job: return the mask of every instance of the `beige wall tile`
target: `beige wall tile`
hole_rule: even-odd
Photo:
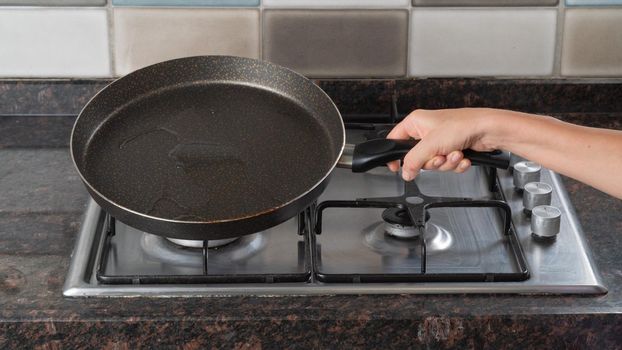
[[[107,77],[111,75],[110,66],[109,47],[106,9],[24,8],[0,8],[0,77]]]
[[[559,0],[412,0],[413,6],[552,6],[557,5]]]
[[[263,5],[266,7],[293,8],[374,8],[405,7],[409,5],[410,0],[262,0]]]
[[[344,10],[318,10],[314,11],[292,10],[264,10],[263,54],[264,59],[283,65],[311,77],[397,77],[406,75],[406,68],[408,21],[408,12],[404,10],[372,10],[368,11]]]
[[[133,8],[114,8],[114,34],[116,69],[116,75],[122,75],[147,65],[174,58],[199,55],[234,55],[255,58],[259,58],[259,11],[250,9],[155,9]]]
[[[556,9],[473,9],[416,8],[411,19],[410,75],[417,76],[537,76],[553,74],[557,13]]]
[[[106,4],[106,0],[0,0],[0,5],[17,6],[101,6]]]
[[[564,38],[563,42],[561,70],[563,75],[576,76],[622,76],[622,9],[567,9],[565,17]]]

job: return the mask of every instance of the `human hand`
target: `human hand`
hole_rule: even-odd
[[[445,171],[453,171],[457,173],[461,173],[469,169],[471,162],[464,158],[462,150],[471,148],[476,151],[491,151],[495,148],[487,145],[484,139],[486,120],[494,110],[483,108],[463,108],[459,109],[431,110],[415,110],[401,122],[388,134],[387,139],[406,139],[413,138],[421,141],[405,156],[402,171],[403,180],[411,181],[417,176],[421,169]],[[395,161],[388,164],[390,170],[396,172],[399,168],[399,162]]]

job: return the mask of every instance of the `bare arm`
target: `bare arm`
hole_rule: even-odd
[[[510,113],[497,122],[493,121],[490,126],[491,130],[487,132],[490,147],[504,149],[541,164],[546,167],[585,183],[616,197],[622,198],[622,131],[593,128],[585,127],[563,122],[550,117],[537,116],[518,113]]]
[[[506,150],[541,164],[555,171],[581,181],[618,198],[622,198],[622,131],[584,127],[567,123],[548,117],[496,109],[465,108],[461,109],[431,111],[417,110],[395,127],[388,138],[405,138],[412,137],[423,140],[405,157],[403,175],[406,180],[412,180],[422,168],[427,169],[450,170],[462,172],[468,169],[470,162],[464,158],[460,150],[468,148],[483,151],[498,149]],[[394,162],[388,166],[396,172],[398,165]]]

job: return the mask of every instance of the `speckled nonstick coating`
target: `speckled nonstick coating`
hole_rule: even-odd
[[[72,131],[71,152],[76,167],[91,195],[110,214],[129,225],[148,232],[173,238],[211,240],[239,236],[263,230],[293,217],[317,198],[326,187],[329,175],[341,155],[344,144],[344,126],[339,112],[329,97],[319,88],[301,75],[273,64],[246,58],[223,56],[199,56],[166,61],[136,71],[115,81],[98,93],[82,110]]]

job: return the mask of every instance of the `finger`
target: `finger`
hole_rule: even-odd
[[[455,170],[460,162],[464,157],[462,152],[460,151],[451,151],[447,156],[447,161],[437,170],[444,171],[451,171]]]
[[[471,163],[469,159],[462,159],[459,163],[457,167],[454,171],[454,172],[459,173],[463,173],[469,169],[471,165]]]
[[[446,159],[444,156],[436,156],[426,162],[423,168],[424,169],[429,170],[433,170],[437,169],[442,165],[445,163]]]
[[[425,141],[427,140],[422,140],[412,149],[408,152],[404,159],[404,163],[402,169],[402,178],[406,181],[412,181],[418,174],[427,161],[432,158],[436,155],[431,147],[431,143]]]
[[[395,160],[397,161],[394,161],[387,163],[388,168],[393,172],[397,172],[399,169],[399,161]]]

